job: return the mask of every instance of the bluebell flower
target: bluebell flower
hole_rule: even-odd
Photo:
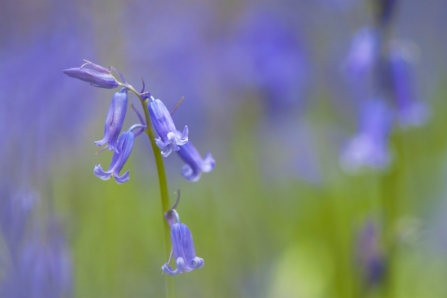
[[[170,211],[173,212],[177,215],[177,221],[171,225],[171,235],[172,247],[171,256],[167,263],[162,266],[162,271],[170,275],[175,275],[180,274],[184,272],[189,272],[195,269],[198,269],[204,266],[204,260],[201,258],[196,256],[192,235],[189,228],[184,224],[179,222],[177,213],[174,209]],[[173,256],[177,266],[177,269],[173,270],[169,265],[172,256]]]
[[[134,133],[129,130],[129,131],[122,133],[118,141],[117,146],[117,150],[114,151],[110,165],[108,170],[104,171],[100,165],[96,165],[94,168],[94,174],[98,177],[103,180],[109,180],[113,176],[115,180],[119,185],[129,180],[129,172],[128,170],[122,175],[119,174],[130,155],[133,147],[134,141]]]
[[[391,19],[395,10],[396,2],[396,0],[376,0],[377,12],[377,19],[380,24],[384,24],[388,23]]]
[[[195,148],[191,142],[189,142],[182,146],[181,146],[177,153],[182,160],[186,163],[183,167],[181,172],[184,178],[192,182],[198,181],[200,178],[202,172],[208,172],[212,171],[215,165],[215,161],[212,156],[210,152],[207,152],[203,160],[200,155],[196,148]]]
[[[409,59],[409,55],[404,47],[390,52],[388,59],[392,92],[396,102],[397,112],[397,119],[399,124],[404,127],[413,126],[419,126],[426,123],[430,115],[429,107],[424,103],[418,100],[415,95],[415,85],[412,77],[411,66]]]
[[[391,157],[388,148],[388,140],[390,131],[392,126],[393,114],[384,101],[378,99],[374,99],[364,103],[359,115],[359,129],[356,135],[349,140],[342,152],[340,159],[340,163],[343,169],[349,172],[355,171],[365,166],[376,169],[380,169],[384,168],[389,164]]]
[[[106,117],[104,129],[104,137],[99,141],[94,142],[97,146],[101,146],[107,143],[110,150],[115,150],[118,154],[119,152],[116,144],[123,125],[127,109],[128,97],[127,93],[128,89],[123,87],[119,92],[115,93],[113,97]]]
[[[384,258],[379,245],[380,241],[376,225],[373,221],[368,221],[359,233],[357,241],[356,254],[357,263],[360,268],[360,273],[361,271],[363,281],[367,286],[371,286],[377,284],[382,281],[386,269],[385,258]]]
[[[357,31],[351,43],[348,54],[344,62],[343,67],[347,73],[349,75],[353,77],[364,74],[372,69],[374,64],[377,60],[380,54],[379,33],[375,29],[364,27]]]
[[[89,82],[92,86],[109,89],[115,88],[119,86],[119,82],[116,80],[108,69],[96,64],[86,60],[83,61],[87,62],[80,67],[67,69],[63,71],[68,76],[79,79],[83,81]],[[92,68],[86,68],[86,66],[90,66]]]
[[[151,118],[151,121],[159,137],[155,139],[157,146],[162,150],[161,152],[164,157],[169,156],[172,151],[178,151],[181,146],[185,145],[188,141],[188,128],[189,127],[185,126],[182,134],[176,128],[171,115],[161,100],[151,97],[151,101],[149,106],[149,110]]]

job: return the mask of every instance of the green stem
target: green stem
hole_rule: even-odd
[[[402,175],[403,175],[405,159],[403,152],[402,136],[401,132],[397,132],[393,139],[395,147],[397,158],[394,162],[392,170],[388,174],[383,176],[383,195],[384,229],[384,234],[385,246],[387,253],[387,270],[384,283],[384,297],[395,297],[397,272],[396,268],[397,264],[398,244],[396,238],[396,223],[400,214],[401,187],[400,189]]]
[[[136,91],[132,86],[128,85],[122,85],[127,88],[139,98],[143,108],[147,127],[145,133],[147,134],[151,144],[157,169],[159,180],[159,184],[161,197],[162,217],[164,229],[165,249],[165,256],[167,261],[170,256],[171,252],[170,247],[170,227],[165,219],[164,214],[171,208],[169,198],[168,188],[165,170],[163,161],[160,149],[157,146],[155,140],[155,135],[152,127],[147,105],[147,101],[142,98],[139,92]],[[174,279],[166,275],[166,297],[171,298],[175,298],[175,288]]]

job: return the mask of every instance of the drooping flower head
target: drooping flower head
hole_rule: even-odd
[[[395,10],[397,0],[375,0],[376,10],[376,17],[377,21],[380,25],[384,25],[388,23],[391,19]]]
[[[341,154],[340,159],[340,163],[343,169],[348,172],[352,172],[366,166],[375,169],[380,169],[384,168],[389,164],[391,157],[388,148],[388,140],[390,131],[392,126],[393,114],[384,101],[377,99],[373,99],[364,103],[359,115],[359,129],[356,135],[349,140]]]
[[[122,175],[119,174],[130,155],[133,147],[134,141],[134,134],[132,131],[128,131],[121,134],[117,144],[117,150],[114,151],[110,165],[108,170],[104,171],[100,165],[96,165],[94,168],[94,174],[98,177],[103,180],[109,180],[113,176],[115,180],[119,185],[129,180],[129,172],[128,170]]]
[[[204,260],[196,255],[192,235],[189,228],[184,224],[179,221],[178,213],[173,209],[168,212],[175,214],[176,219],[171,226],[171,235],[172,247],[171,256],[167,263],[162,266],[162,271],[170,275],[175,275],[180,274],[184,272],[189,272],[195,269],[198,269],[204,266]],[[169,264],[172,256],[173,256],[177,266],[175,270],[170,267]]]
[[[159,137],[155,139],[157,146],[162,150],[161,152],[164,157],[169,156],[172,151],[178,151],[180,147],[188,142],[188,135],[189,131],[187,126],[184,127],[183,133],[180,133],[176,128],[172,118],[169,112],[166,107],[161,100],[151,97],[151,101],[149,105],[149,110],[151,118],[151,121]]]
[[[208,172],[212,171],[215,165],[215,161],[212,156],[210,152],[207,152],[204,159],[202,158],[197,150],[189,140],[185,145],[181,146],[177,153],[181,159],[185,162],[181,172],[184,178],[192,182],[199,181],[202,172]]]
[[[107,143],[109,150],[114,150],[118,153],[117,141],[123,125],[127,109],[128,99],[127,88],[122,88],[119,92],[115,93],[113,97],[106,117],[104,129],[104,135],[102,139],[94,143],[98,146],[101,146]]]
[[[87,82],[96,87],[109,89],[113,89],[119,86],[119,82],[116,80],[108,69],[96,64],[86,60],[83,61],[87,62],[80,67],[67,69],[63,71],[68,76],[82,80]],[[86,68],[86,66],[90,66],[92,68]]]
[[[360,231],[357,239],[356,256],[358,266],[359,266],[363,281],[367,286],[371,286],[380,282],[383,277],[385,269],[385,260],[380,249],[379,243],[380,243],[379,235],[377,227],[373,221],[368,221]]]

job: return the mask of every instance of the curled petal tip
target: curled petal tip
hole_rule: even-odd
[[[163,272],[172,276],[174,276],[180,273],[178,269],[174,270],[167,264],[164,264],[161,268]]]
[[[104,171],[101,166],[102,165],[96,165],[94,168],[94,175],[103,180],[109,180],[112,175],[111,172],[107,171]]]

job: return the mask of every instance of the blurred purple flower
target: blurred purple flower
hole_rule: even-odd
[[[184,272],[189,272],[193,270],[198,269],[204,266],[204,260],[196,255],[192,235],[188,227],[184,224],[179,222],[178,216],[176,210],[170,210],[176,213],[177,222],[176,222],[171,225],[171,233],[172,249],[171,256],[167,263],[162,266],[162,271],[170,275],[175,275],[180,274]],[[169,265],[172,256],[172,254],[177,265],[177,269],[173,270]]]
[[[195,182],[199,180],[202,172],[209,172],[213,170],[215,165],[215,161],[212,156],[210,152],[207,152],[204,159],[202,158],[197,150],[189,140],[185,145],[181,146],[177,153],[181,159],[185,162],[181,172],[184,178],[192,182]]]
[[[94,142],[97,146],[101,146],[107,143],[109,150],[113,150],[119,153],[117,146],[117,141],[123,125],[127,109],[128,99],[128,94],[127,96],[128,88],[122,88],[119,92],[115,93],[113,97],[106,117],[104,131],[104,135],[102,140]]]
[[[340,163],[343,169],[347,172],[354,172],[365,166],[376,169],[380,169],[384,168],[389,164],[391,157],[388,148],[388,140],[390,131],[392,126],[393,114],[384,101],[377,99],[373,99],[364,103],[359,114],[359,126],[357,134],[351,138],[343,149],[340,158]]]
[[[361,230],[357,238],[356,259],[361,272],[364,283],[369,286],[377,284],[382,281],[385,269],[385,260],[379,246],[380,240],[376,225],[373,221],[368,221]]]
[[[377,8],[377,19],[379,23],[380,24],[384,24],[388,23],[391,19],[395,10],[397,0],[375,0],[375,4]]]
[[[64,237],[56,221],[52,218],[47,224],[43,234],[37,228],[30,233],[26,233],[34,203],[38,201],[35,193],[22,191],[12,195],[10,189],[7,187],[2,189],[2,194],[10,193],[0,198],[2,206],[13,206],[13,209],[7,209],[1,213],[1,226],[4,238],[7,243],[10,257],[6,260],[6,272],[0,284],[0,296],[7,298],[17,298],[34,297],[38,298],[65,297],[71,297],[72,291],[72,267],[71,260]],[[8,233],[14,231],[19,233],[12,238]]]
[[[398,122],[402,127],[415,126],[419,126],[425,124],[428,120],[430,116],[430,109],[426,104],[416,99],[415,92],[415,82],[413,81],[408,51],[401,47],[402,48],[391,50],[388,59],[392,92],[396,103],[397,110],[396,114]]]
[[[289,25],[282,15],[275,14],[273,10],[253,9],[242,15],[241,21],[237,22],[230,36],[222,41],[218,46],[221,65],[224,75],[224,79],[228,81],[229,85],[236,89],[255,90],[262,93],[271,103],[274,108],[289,107],[295,103],[300,102],[301,95],[309,72],[303,49],[300,45],[296,31]]]
[[[363,27],[357,31],[351,43],[348,54],[342,66],[349,76],[355,78],[366,73],[372,69],[375,62],[376,63],[379,57],[380,52],[379,35],[378,31],[375,29],[367,27]]]
[[[76,78],[83,81],[89,82],[92,86],[102,88],[111,89],[115,88],[119,86],[119,84],[113,76],[109,70],[101,66],[86,60],[83,61],[87,62],[80,67],[76,68],[65,69],[63,72],[67,75],[71,77]],[[87,68],[84,66],[89,66],[92,68]]]
[[[22,190],[14,192],[13,193],[9,187],[2,187],[0,190],[0,219],[1,231],[11,253],[13,254],[17,253],[17,249],[25,235],[27,225],[29,217],[33,209],[37,199],[35,194],[26,190]]]
[[[180,133],[176,128],[170,113],[165,106],[161,100],[151,97],[151,101],[149,106],[149,110],[153,126],[159,137],[155,139],[157,146],[162,150],[161,152],[164,157],[169,156],[172,151],[178,151],[181,146],[185,145],[188,141],[188,135],[189,131],[187,126],[184,127],[183,133]]]

